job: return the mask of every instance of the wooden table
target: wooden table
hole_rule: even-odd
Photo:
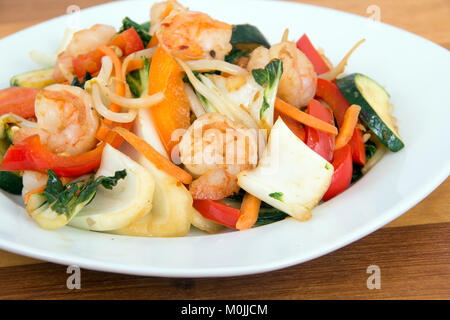
[[[185,279],[147,278],[82,270],[81,290],[69,290],[66,286],[67,275],[66,267],[31,259],[0,251],[0,298],[52,299],[81,298],[87,299],[104,298],[120,299],[124,298],[139,299],[209,299],[214,298],[225,299],[361,299],[450,298],[450,180],[448,179],[423,201],[399,218],[380,230],[342,249],[304,264],[266,274],[222,279]],[[377,5],[381,10],[381,20],[420,35],[450,50],[450,0],[411,0],[407,1],[367,0],[312,1],[308,0],[303,2],[325,6],[365,16],[368,5]],[[65,13],[67,7],[71,4],[77,4],[82,8],[106,2],[105,0],[39,0],[39,6],[35,0],[0,0],[0,38],[27,27]],[[381,290],[368,290],[366,286],[367,275],[366,270],[371,263],[381,267]]]

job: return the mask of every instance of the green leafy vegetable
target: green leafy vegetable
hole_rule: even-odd
[[[97,188],[101,185],[107,189],[111,189],[116,186],[119,180],[126,178],[126,170],[118,171],[115,172],[114,176],[107,177],[103,176],[96,178],[92,175],[87,181],[69,183],[65,185],[63,185],[62,181],[58,178],[53,170],[47,170],[49,177],[45,188],[42,194],[45,198],[45,200],[43,204],[48,203],[51,209],[59,214],[64,214],[69,219],[75,215],[93,200],[97,192]]]
[[[283,199],[283,193],[281,192],[273,192],[275,193],[270,193],[269,196],[279,201],[284,202]]]
[[[144,45],[144,47],[148,47],[147,46],[150,41],[152,37],[149,33],[150,26],[150,22],[145,22],[147,23],[140,24],[132,20],[128,17],[125,17],[122,21],[122,25],[119,31],[119,33],[121,33],[133,27],[141,39]]]
[[[232,35],[230,43],[234,45],[251,45],[254,47],[260,45],[265,46],[263,47],[269,48],[270,44],[259,30],[259,29],[252,25],[246,24],[241,24],[239,25],[234,25],[232,31]]]
[[[78,77],[74,77],[73,82],[72,80],[71,86],[75,86],[80,88],[83,89],[84,89],[85,84],[87,81],[92,79],[92,75],[88,72],[86,70],[86,74],[82,82],[79,81]]]
[[[267,110],[273,110],[274,105],[278,88],[279,81],[282,75],[283,71],[283,64],[281,60],[277,59],[274,59],[268,63],[264,69],[256,69],[252,70],[252,74],[254,79],[259,85],[264,87],[264,96],[262,105],[260,111],[260,119],[264,119],[263,118]]]
[[[250,53],[250,51],[248,50],[242,50],[234,46],[233,46],[232,50],[225,56],[225,61],[229,63],[235,63],[239,58],[244,57],[249,57]]]
[[[148,90],[148,81],[149,77],[150,63],[148,59],[144,56],[141,57],[144,63],[143,68],[131,72],[126,76],[126,80],[128,84],[133,97],[137,98],[147,94]]]

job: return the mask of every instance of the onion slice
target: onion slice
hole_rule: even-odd
[[[127,113],[122,113],[114,112],[108,109],[103,103],[101,96],[100,89],[98,84],[92,84],[92,91],[91,95],[93,100],[96,111],[106,119],[119,123],[127,123],[131,122],[136,118],[137,112],[135,109],[130,109]]]
[[[126,76],[128,65],[130,61],[139,59],[143,56],[144,56],[148,59],[152,57],[156,49],[156,47],[152,47],[154,48],[149,48],[138,51],[131,54],[126,57],[123,62],[122,67],[123,79],[126,79]]]

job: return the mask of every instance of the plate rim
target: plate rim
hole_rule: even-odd
[[[442,183],[447,179],[450,171],[450,161],[447,165],[443,165],[438,174],[427,180],[427,185],[416,188],[414,194],[395,206],[382,212],[380,216],[366,224],[363,231],[356,229],[335,241],[325,249],[317,250],[315,254],[304,255],[299,258],[291,257],[257,267],[253,266],[235,266],[219,268],[198,268],[194,270],[172,269],[165,269],[148,265],[143,267],[128,265],[126,267],[120,264],[76,256],[72,254],[55,254],[49,250],[33,248],[0,238],[0,248],[6,251],[21,255],[62,265],[77,265],[85,269],[133,275],[162,277],[181,278],[189,277],[194,278],[225,277],[264,273],[303,263],[325,255],[342,248],[356,241],[381,228],[388,223],[396,219],[425,198]],[[350,16],[360,19],[365,19],[364,17],[356,14],[325,7],[294,2],[265,0],[263,1],[277,5],[298,6],[307,6]],[[404,29],[381,22],[377,22],[386,27],[394,28],[447,51],[444,47],[430,40]],[[25,33],[35,27],[63,17],[62,15],[41,22],[9,35],[0,39],[0,42],[21,33]],[[113,5],[119,2],[110,2],[82,9],[82,11],[96,10],[100,7]],[[230,0],[234,2],[239,2],[239,0]],[[246,2],[259,2],[252,0]],[[140,0],[134,2],[146,2]]]

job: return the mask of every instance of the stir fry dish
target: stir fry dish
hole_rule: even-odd
[[[224,229],[245,230],[290,218],[300,221],[309,220],[315,207],[345,191],[373,167],[388,151],[397,152],[403,148],[387,91],[373,79],[361,73],[345,74],[347,63],[364,39],[354,45],[337,65],[333,65],[321,49],[316,48],[306,34],[292,35],[286,30],[278,43],[270,44],[258,27],[247,24],[234,25],[217,20],[205,13],[190,10],[174,0],[152,5],[149,22],[138,23],[125,16],[120,29],[99,23],[85,30],[66,30],[63,41],[56,53],[30,52],[31,59],[39,65],[38,70],[12,76],[9,88],[0,90],[0,146],[1,156],[0,187],[5,191],[22,196],[29,216],[43,229],[55,229],[68,225],[80,229],[132,236],[174,237],[187,235],[192,226],[209,233],[217,233]]]

